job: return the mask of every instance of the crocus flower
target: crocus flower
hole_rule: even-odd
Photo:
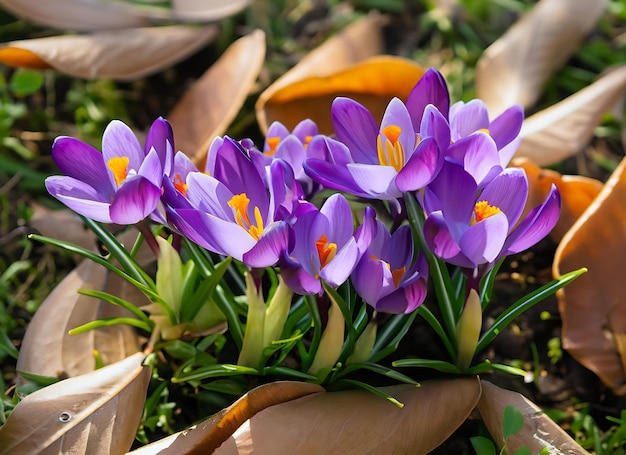
[[[411,231],[409,225],[403,225],[391,235],[388,229],[378,220],[376,234],[371,244],[359,262],[351,276],[351,280],[357,293],[362,297],[364,301],[380,312],[395,313],[409,313],[416,309],[424,300],[427,292],[427,283],[428,269],[423,254],[412,265],[413,253],[414,249]]]
[[[293,224],[294,238],[293,249],[286,254],[280,264],[281,274],[287,285],[300,294],[319,294],[323,291],[321,279],[333,287],[337,287],[346,281],[373,238],[375,226],[371,208],[367,208],[364,222],[354,233],[354,223],[351,209],[343,194],[334,194],[328,198],[319,210],[311,204],[302,203],[294,215],[295,220]]]
[[[274,199],[274,188],[282,189],[281,194],[286,197],[294,193],[285,191],[283,177],[290,172],[289,166],[279,160],[272,164],[270,173],[273,178],[269,193],[261,175],[241,146],[235,140],[225,137],[216,153],[213,176],[198,172],[190,172],[186,178],[185,198],[168,179],[164,184],[164,198],[169,222],[180,232],[196,243],[214,252],[234,257],[252,267],[264,267],[273,265],[287,248],[289,237],[289,227],[286,221],[276,217],[276,208],[290,205],[284,201]]]
[[[560,209],[560,197],[554,185],[545,201],[533,210],[517,225],[526,203],[528,192],[528,183],[524,170],[516,168],[508,168],[494,178],[480,191],[473,177],[460,166],[452,163],[446,163],[437,177],[424,191],[424,206],[427,216],[424,226],[425,241],[432,252],[449,263],[464,267],[476,269],[479,265],[492,263],[503,256],[519,252],[530,247],[547,235],[557,222]]]
[[[164,172],[171,168],[173,141],[168,131],[169,125],[162,119],[158,119],[152,124],[144,150],[128,126],[117,120],[111,121],[104,132],[102,142],[102,153],[93,147],[77,139],[69,137],[60,137],[55,140],[52,150],[53,159],[65,176],[56,176],[48,177],[45,182],[48,192],[71,209],[86,217],[100,222],[126,225],[139,222],[154,212],[161,196],[161,189]]]
[[[352,99],[340,97],[333,101],[331,115],[336,137],[349,150],[347,155],[340,145],[332,144],[330,151],[332,157],[331,161],[311,157],[304,162],[305,171],[315,180],[328,187],[347,192],[361,197],[389,200],[401,197],[403,192],[417,190],[429,183],[439,170],[443,158],[440,152],[440,143],[445,144],[449,143],[449,133],[446,119],[431,105],[422,122],[429,134],[423,135],[415,130],[409,113],[403,102],[396,98],[392,99],[385,112],[379,128],[370,112],[363,106]]]

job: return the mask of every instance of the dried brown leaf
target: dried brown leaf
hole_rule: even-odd
[[[339,72],[323,77],[311,77],[300,80],[277,91],[265,104],[264,111],[268,120],[281,122],[291,130],[299,121],[308,118],[316,123],[321,133],[332,134],[331,113],[331,105],[336,96],[348,96],[365,105],[376,119],[380,120],[390,100],[394,97],[406,99],[424,71],[421,67],[412,61],[397,57],[387,56],[378,56],[367,59]]]
[[[525,170],[529,184],[529,194],[525,213],[529,212],[533,208],[543,203],[550,191],[552,183],[558,188],[561,199],[561,210],[558,223],[550,233],[550,237],[557,243],[561,240],[563,236],[596,198],[604,186],[602,182],[592,178],[576,175],[562,175],[554,170],[542,169],[526,158],[516,158],[513,162],[514,166],[520,167]]]
[[[260,386],[250,391],[239,399],[232,405],[203,422],[189,429],[143,447],[130,453],[134,455],[187,455],[211,453],[225,441],[242,424],[256,414],[267,407],[293,400],[311,394],[324,392],[323,388],[316,384],[286,381],[281,381]]]
[[[265,34],[259,29],[234,42],[225,52],[185,94],[167,117],[173,129],[176,140],[176,147],[186,153],[197,163],[203,159],[212,140],[223,133],[239,111],[250,91],[263,65],[265,54]]]
[[[8,42],[0,55],[3,62],[10,65],[17,63],[10,60],[12,52],[19,50],[31,52],[56,70],[79,78],[108,78],[125,81],[138,79],[168,67],[188,56],[216,37],[218,31],[217,24],[203,27],[187,26],[172,26],[120,29],[121,30],[96,32],[84,35],[67,35]]]
[[[141,417],[150,375],[149,368],[141,366],[144,354],[138,353],[119,362],[81,376],[61,381],[26,396],[16,407],[0,430],[0,454],[39,454],[43,455],[64,453],[81,454],[124,454],[131,446]]]
[[[370,57],[381,54],[383,49],[381,28],[384,20],[379,14],[372,13],[365,18],[352,24],[317,48],[308,54],[296,65],[263,91],[256,102],[256,113],[259,124],[263,132],[267,131],[268,126],[275,120],[276,113],[268,105],[275,94],[284,88],[305,79],[318,77],[323,78],[347,69],[353,65]],[[306,118],[306,116],[289,120],[289,125],[293,127],[293,123]]]
[[[604,10],[606,0],[544,0],[538,2],[531,12],[524,16],[486,50],[477,64],[476,87],[478,97],[485,101],[492,116],[498,115],[511,105],[519,103],[526,107],[531,106],[537,99],[545,82],[569,57],[579,46],[585,36],[592,28]]]
[[[626,281],[623,276],[626,265],[626,189],[626,159],[623,159],[595,200],[564,236],[556,251],[553,272],[555,276],[583,267],[588,267],[589,271],[557,293],[559,308],[563,322],[562,335],[563,347],[583,365],[597,374],[604,383],[619,395],[626,394],[626,357],[623,340],[626,335]]]
[[[621,66],[603,76],[586,88],[558,103],[528,118],[524,121],[520,135],[523,139],[515,156],[529,158],[539,166],[544,166],[556,163],[578,152],[588,143],[600,121],[603,114],[612,110],[617,100],[621,98],[626,86],[626,66]]]
[[[214,454],[272,454],[287,453],[310,454],[331,453],[335,454],[352,453],[365,454],[398,453],[425,454],[437,447],[450,436],[467,417],[478,402],[481,391],[479,379],[465,378],[459,379],[422,382],[421,387],[401,385],[382,388],[405,405],[402,409],[369,392],[358,390],[315,394],[267,408],[250,419],[229,438]]]
[[[514,453],[522,447],[529,448],[529,453],[538,454],[546,446],[550,453],[560,453],[574,455],[584,455],[589,453],[581,447],[558,425],[537,406],[521,394],[500,388],[489,382],[481,380],[482,394],[478,403],[478,408],[482,418],[498,447],[503,447],[503,431],[502,418],[506,406],[513,406],[521,412],[524,418],[524,424],[521,431],[509,437],[506,444],[507,453]]]
[[[212,0],[208,2],[205,0],[172,0],[173,17],[179,20],[192,21],[214,21],[234,14],[247,7],[251,0]]]
[[[104,29],[114,29],[149,25],[148,19],[136,11],[128,11],[103,2],[86,2],[82,0],[55,0],[50,2],[38,0],[0,0],[1,6],[12,13],[27,20],[62,30],[69,30],[86,31]]]
[[[146,298],[127,282],[107,271],[104,267],[91,261],[83,261],[49,294],[35,314],[28,326],[20,350],[16,370],[47,376],[68,377],[77,376],[92,371],[95,365],[94,349],[100,353],[105,364],[116,362],[140,350],[137,334],[132,327],[124,325],[99,328],[88,332],[72,336],[68,335],[69,330],[99,318],[120,317],[132,317],[129,312],[120,307],[77,293],[79,289],[104,290],[133,302],[146,303]]]

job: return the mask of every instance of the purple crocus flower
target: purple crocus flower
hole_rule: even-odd
[[[319,210],[310,203],[302,203],[294,215],[295,220],[293,224],[294,238],[293,248],[288,252],[280,263],[281,275],[289,287],[299,294],[319,294],[323,291],[321,279],[333,287],[337,287],[346,281],[373,238],[375,226],[372,208],[367,208],[364,222],[354,233],[354,223],[351,209],[343,194],[334,194],[328,198]]]
[[[291,172],[289,166],[279,160],[272,164],[270,171],[271,181],[269,194],[262,177],[239,143],[225,136],[216,152],[213,164],[213,175],[197,172],[190,172],[186,178],[185,198],[171,181],[164,182],[165,190],[164,197],[169,222],[180,232],[194,242],[216,253],[230,256],[252,267],[264,267],[274,265],[288,246],[289,236],[289,224],[275,215],[279,208],[291,207],[290,201],[278,200],[273,196],[275,192],[286,198],[298,192],[285,190],[285,180],[294,182],[284,177]]]
[[[69,137],[58,137],[53,144],[52,157],[65,176],[56,176],[48,177],[45,182],[48,192],[71,209],[80,214],[95,221],[125,225],[137,223],[153,213],[160,199],[163,176],[165,172],[171,169],[173,142],[170,125],[163,119],[157,119],[151,127],[144,149],[128,126],[117,120],[110,122],[104,132],[102,142],[102,153],[93,147],[77,139]]]
[[[517,168],[508,168],[494,178],[480,191],[473,177],[460,166],[452,163],[446,163],[437,177],[424,191],[424,206],[427,216],[424,226],[424,236],[428,246],[435,255],[452,264],[469,268],[475,268],[483,264],[491,264],[501,257],[519,252],[532,246],[548,234],[556,224],[560,209],[560,196],[554,184],[545,201],[533,210],[517,225],[526,203],[528,192],[528,183],[524,170]]]
[[[423,129],[429,132],[428,137],[421,135],[421,131],[416,131],[406,106],[397,98],[392,99],[385,112],[379,128],[370,112],[363,106],[352,99],[340,97],[333,100],[331,116],[337,139],[349,150],[347,156],[342,147],[335,144],[329,149],[333,160],[324,160],[317,158],[308,158],[304,164],[305,171],[315,180],[328,187],[347,192],[360,197],[390,200],[401,197],[403,192],[417,190],[429,183],[441,167],[442,159],[439,142],[449,144],[449,130],[445,119],[432,105],[424,116]]]
[[[393,313],[409,313],[416,309],[424,300],[427,292],[428,267],[424,257],[421,253],[413,265],[413,242],[411,230],[408,225],[403,225],[391,235],[388,229],[378,220],[376,234],[371,244],[360,260],[351,276],[351,280],[357,293],[362,297],[364,301],[380,312]]]

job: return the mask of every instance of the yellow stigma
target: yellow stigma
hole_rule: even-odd
[[[184,183],[180,175],[181,174],[176,174],[173,183],[175,188],[184,196],[186,196],[186,193],[188,186],[186,183]]]
[[[486,201],[480,201],[476,203],[474,210],[474,216],[470,224],[473,225],[487,218],[502,212],[497,206],[492,206]]]
[[[117,186],[119,187],[123,181],[127,178],[128,172],[129,157],[114,157],[108,160],[107,165],[112,172],[114,176]]]
[[[280,137],[270,137],[268,138],[267,138],[266,142],[269,148],[268,150],[264,151],[264,154],[268,156],[273,156],[276,151],[277,147],[281,141]]]
[[[334,243],[329,243],[326,235],[322,234],[319,239],[315,242],[317,250],[320,260],[320,270],[326,266],[336,255],[337,245]]]
[[[379,164],[383,166],[392,166],[398,173],[404,165],[404,152],[402,144],[398,140],[402,130],[399,126],[393,125],[388,125],[382,129],[382,133],[378,135],[377,144],[377,148]]]
[[[262,234],[264,228],[263,221],[259,208],[255,205],[254,210],[254,216],[256,225],[252,224],[248,216],[247,210],[250,200],[244,192],[233,196],[228,202],[228,205],[234,209],[236,222],[243,228],[256,240],[258,240]]]

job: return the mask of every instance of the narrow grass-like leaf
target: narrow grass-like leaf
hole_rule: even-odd
[[[302,355],[302,371],[308,371],[313,362],[321,339],[322,331],[322,321],[318,306],[313,296],[306,296],[305,301],[311,315],[313,324],[313,333],[308,352],[306,356]],[[305,354],[302,351],[301,354]]]
[[[348,304],[337,291],[325,283],[323,285],[325,290],[329,295],[337,304],[340,309],[345,320],[345,324],[348,330],[346,338],[340,354],[340,360],[345,357],[346,359],[354,350],[354,346],[357,339],[356,331],[354,326],[351,312]]]
[[[411,378],[397,371],[379,364],[368,362],[355,362],[349,364],[345,367],[335,373],[331,378],[331,382],[341,379],[353,372],[364,369],[374,372],[403,383],[416,385],[419,383],[412,378]]]
[[[400,342],[404,337],[408,331],[417,315],[415,311],[409,314],[401,314],[392,316],[389,321],[378,330],[377,338],[368,361],[375,363],[383,359],[397,350]]]
[[[270,376],[283,376],[291,378],[302,381],[313,382],[317,382],[317,376],[310,374],[297,370],[292,369],[287,367],[279,366],[271,366],[263,368],[263,375]]]
[[[219,263],[214,269],[212,274],[202,282],[199,288],[189,301],[182,302],[180,317],[182,322],[192,321],[210,296],[214,293],[217,286],[228,269],[232,259],[230,257]]]
[[[467,374],[482,374],[491,372],[495,370],[503,372],[508,374],[520,376],[524,377],[527,375],[527,371],[509,365],[496,363],[492,363],[488,360],[475,365],[466,371]]]
[[[388,394],[382,390],[360,381],[348,379],[342,379],[336,383],[347,384],[353,388],[359,388],[365,390],[374,394],[388,401],[398,407],[403,409],[404,404],[400,402],[395,398]]]
[[[397,360],[392,363],[392,366],[397,367],[410,367],[429,368],[434,369],[443,373],[461,374],[461,370],[455,365],[451,363],[443,361],[438,360],[426,359],[405,359]]]
[[[503,258],[497,262],[482,278],[479,285],[480,291],[480,297],[481,305],[484,311],[486,305],[490,302],[492,295],[496,277],[499,270],[501,266],[505,259]]]
[[[503,312],[499,316],[480,338],[475,353],[478,353],[488,346],[491,341],[518,316],[557,291],[587,271],[586,267],[567,273],[534,291],[516,302]]]
[[[125,300],[113,295],[103,291],[91,290],[79,290],[78,293],[84,295],[92,297],[106,301],[110,303],[124,308],[130,312],[134,315],[139,319],[152,326],[154,324],[147,315],[133,304]]]
[[[144,322],[134,318],[124,317],[117,318],[100,319],[84,324],[69,331],[69,335],[75,335],[99,328],[122,324],[134,326],[147,332],[151,332],[152,326]]]
[[[259,373],[256,369],[239,365],[229,364],[219,364],[217,365],[212,365],[198,368],[189,372],[182,372],[171,378],[173,383],[180,383],[195,380],[199,380],[217,377],[245,375],[258,375]]]
[[[457,353],[456,350],[439,321],[430,310],[424,305],[420,305],[416,311],[431,327],[440,338],[442,341],[451,359],[456,360]]]

